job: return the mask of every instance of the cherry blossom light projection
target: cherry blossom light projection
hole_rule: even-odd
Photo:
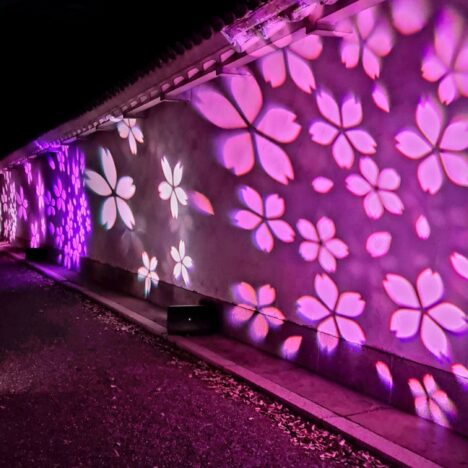
[[[74,267],[82,256],[128,273],[131,292],[161,305],[169,297],[173,302],[196,303],[207,296],[223,304],[222,322],[225,333],[438,423],[468,435],[468,320],[468,216],[467,207],[468,165],[468,4],[460,0],[386,0],[336,24],[340,37],[316,36],[303,29],[266,43],[238,62],[219,70],[215,77],[184,91],[184,100],[166,100],[146,111],[140,119],[117,117],[102,131],[69,146],[58,146],[49,155],[27,160],[3,174],[0,188],[2,237],[26,239],[29,246],[50,243],[60,251],[63,264]]]

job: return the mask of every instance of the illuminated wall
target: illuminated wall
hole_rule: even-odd
[[[220,77],[191,91],[189,102],[166,102],[152,109],[144,119],[122,119],[111,132],[99,132],[86,141],[50,156],[44,168],[43,202],[33,194],[41,186],[33,164],[31,184],[27,170],[13,178],[2,190],[15,193],[18,234],[36,245],[48,237],[67,266],[77,266],[82,256],[132,272],[138,293],[158,303],[162,283],[225,301],[225,332],[401,407],[415,410],[421,416],[468,434],[468,348],[467,343],[468,215],[466,205],[468,129],[468,7],[463,1],[396,0],[362,12],[349,23],[354,32],[343,39],[313,36],[294,42],[287,38],[271,46],[271,51],[235,74]],[[82,190],[83,153],[86,157],[86,181],[92,221],[92,236],[87,202]],[[36,213],[44,213],[47,234],[43,234],[43,218]]]

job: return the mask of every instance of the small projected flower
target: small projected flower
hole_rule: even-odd
[[[41,211],[44,207],[44,184],[42,178],[40,174],[38,174],[36,188],[36,194],[38,203],[38,207]]]
[[[166,181],[160,183],[158,188],[161,200],[170,200],[171,213],[173,218],[177,218],[179,210],[178,208],[178,204],[187,205],[187,196],[184,190],[180,186],[182,179],[183,169],[179,161],[176,165],[173,172],[168,162],[166,157],[162,157],[161,164]]]
[[[40,236],[37,222],[33,222],[31,225],[31,233],[30,246],[33,248],[37,248],[39,245],[40,240]]]
[[[19,191],[16,195],[17,207],[17,211],[18,219],[23,219],[27,222],[28,214],[27,216],[28,205],[29,205],[28,201],[25,197],[23,188],[21,186]]]
[[[245,186],[239,191],[241,201],[249,210],[237,210],[233,215],[233,223],[240,228],[247,230],[254,230],[253,239],[255,247],[260,250],[266,252],[271,252],[274,246],[274,239],[273,235],[284,242],[289,243],[294,242],[295,233],[289,224],[280,218],[284,215],[285,209],[284,200],[276,194],[269,195],[262,200],[261,196],[252,188]]]
[[[32,167],[30,162],[26,161],[27,162],[24,162],[23,166],[27,179],[28,185],[30,185],[32,181]]]
[[[149,258],[147,252],[143,252],[142,256],[143,266],[138,269],[138,279],[145,282],[145,292],[144,290],[145,297],[148,297],[151,289],[151,285],[158,286],[159,278],[156,272],[158,262],[156,257]]]
[[[419,274],[416,283],[416,288],[404,277],[394,274],[387,274],[386,278],[383,283],[385,290],[392,301],[402,307],[393,313],[390,323],[390,330],[396,333],[396,337],[402,339],[409,339],[419,334],[424,345],[432,354],[441,359],[449,356],[449,346],[445,331],[460,333],[467,330],[466,315],[459,307],[447,302],[442,302],[444,288],[441,276],[437,273],[428,268]]]
[[[174,277],[177,281],[181,275],[186,286],[188,286],[190,282],[188,271],[190,269],[193,267],[193,263],[191,257],[187,256],[185,250],[185,244],[183,240],[180,240],[178,250],[175,246],[171,247],[171,255],[176,264],[174,267],[173,274]]]
[[[448,417],[453,417],[456,413],[456,407],[445,392],[441,390],[431,374],[425,374],[421,382],[413,377],[408,380],[408,384],[413,395],[415,410],[420,417],[431,420],[436,423],[445,427],[450,427],[450,425]]]
[[[117,124],[117,127],[120,137],[124,139],[128,139],[130,150],[133,155],[137,155],[137,143],[143,143],[144,139],[143,134],[135,118],[125,118]]]
[[[332,145],[332,153],[337,165],[341,168],[350,168],[354,162],[354,151],[369,155],[375,153],[377,144],[373,137],[366,131],[358,127],[361,123],[363,119],[362,106],[360,100],[352,95],[346,98],[340,108],[332,95],[323,90],[316,95],[317,105],[321,114],[327,121],[320,121],[313,122],[309,129],[310,136],[313,141],[321,145],[326,146]]]
[[[297,229],[305,240],[300,245],[299,251],[304,260],[309,261],[314,261],[318,258],[320,265],[328,272],[334,272],[336,269],[336,258],[341,259],[348,256],[348,247],[346,243],[335,237],[335,223],[330,219],[326,217],[319,218],[316,228],[310,221],[301,218],[297,223]]]
[[[359,325],[352,319],[361,315],[365,306],[365,302],[359,293],[353,292],[349,292],[339,293],[337,286],[327,274],[316,275],[314,284],[317,297],[309,296],[304,296],[298,299],[297,304],[297,310],[300,315],[306,319],[315,322],[319,322],[317,329],[320,348],[328,352],[332,352],[338,344],[338,337],[341,337],[348,341],[359,345],[365,342],[365,336],[363,331]]]
[[[368,217],[372,219],[379,219],[383,214],[385,210],[393,214],[401,215],[404,209],[403,204],[399,196],[393,193],[400,185],[400,176],[394,169],[386,168],[380,171],[376,163],[369,158],[361,158],[359,166],[362,176],[354,174],[346,177],[346,184],[349,191],[358,196],[364,197],[364,208]]]
[[[89,188],[97,194],[106,198],[102,208],[101,218],[101,222],[106,229],[110,229],[114,226],[118,213],[123,222],[129,229],[133,229],[135,224],[135,220],[129,204],[126,202],[135,195],[136,188],[131,177],[125,176],[117,180],[117,173],[115,164],[112,155],[108,149],[100,148],[100,159],[105,178],[96,172],[91,170],[86,170],[86,183]]]
[[[53,188],[56,199],[56,203],[57,209],[61,211],[65,211],[66,205],[65,203],[67,196],[65,189],[62,184],[62,181],[58,178],[57,181]]]
[[[56,204],[55,200],[50,191],[46,191],[44,199],[46,209],[46,213],[48,217],[55,216],[56,209],[55,208]]]

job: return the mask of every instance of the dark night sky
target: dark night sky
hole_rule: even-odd
[[[105,0],[0,0],[0,92],[1,112],[0,157],[21,146],[48,130],[86,110],[107,92],[131,79],[134,74],[154,63],[167,47],[203,31],[217,17],[223,17],[242,8],[242,4],[254,4],[255,0],[182,1],[172,0],[128,0],[124,2]]]

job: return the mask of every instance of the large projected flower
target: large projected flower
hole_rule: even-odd
[[[166,157],[162,157],[161,164],[166,181],[160,183],[158,188],[161,200],[170,200],[171,213],[173,218],[178,218],[178,204],[187,205],[187,196],[185,191],[179,186],[182,180],[183,168],[179,161],[172,172],[172,170],[168,162]]]
[[[173,259],[176,263],[174,267],[173,274],[174,278],[177,280],[182,276],[184,282],[187,287],[190,283],[188,271],[190,269],[193,267],[193,263],[192,258],[186,255],[184,240],[180,240],[178,249],[172,245],[171,250],[171,255]]]
[[[270,329],[275,329],[281,326],[285,318],[284,314],[277,308],[272,306],[276,299],[276,291],[271,285],[267,284],[261,286],[256,290],[249,284],[245,282],[241,282],[232,287],[233,298],[239,304],[231,310],[230,319],[234,326],[243,324],[249,321],[249,334],[253,341],[261,341],[265,339]],[[249,320],[254,317],[252,321]]]
[[[318,275],[317,273],[314,284],[317,297],[309,296],[304,296],[298,299],[297,304],[297,310],[300,315],[309,321],[318,322],[318,339],[321,349],[330,352],[334,350],[338,343],[338,336],[352,343],[361,344],[365,342],[365,336],[363,331],[359,325],[352,319],[362,314],[365,306],[365,302],[359,293],[353,292],[349,292],[339,293],[336,285],[330,277],[326,274]]]
[[[328,272],[334,272],[336,269],[336,258],[341,259],[348,256],[348,247],[346,243],[335,237],[335,223],[330,219],[326,217],[319,218],[316,228],[310,221],[301,218],[297,223],[297,229],[305,240],[300,245],[299,251],[302,257],[307,261],[315,261],[317,258],[322,268]]]
[[[322,39],[318,36],[313,34],[293,43],[290,35],[271,45],[272,52],[260,59],[259,64],[261,72],[265,81],[270,83],[273,88],[281,86],[286,80],[288,73],[292,80],[303,92],[310,93],[315,89],[316,85],[314,74],[308,62],[319,57],[322,51]]]
[[[255,247],[265,252],[271,252],[274,246],[274,239],[273,235],[284,242],[289,243],[294,241],[295,233],[289,224],[285,221],[280,219],[283,215],[285,211],[285,207],[284,200],[276,194],[272,194],[266,197],[262,200],[261,196],[252,188],[245,186],[240,189],[239,194],[241,200],[248,210],[237,210],[233,215],[233,223],[240,228],[247,230],[254,230],[253,239]]]
[[[415,411],[420,417],[431,420],[438,424],[446,427],[450,427],[449,418],[454,416],[456,412],[456,407],[446,393],[439,388],[432,375],[426,373],[421,382],[415,378],[411,378],[407,381],[414,399]]]
[[[151,285],[158,286],[159,278],[156,272],[158,262],[156,257],[149,258],[147,252],[142,252],[142,258],[143,266],[138,269],[138,278],[140,281],[144,281],[145,285],[145,292],[144,290],[145,297],[148,297],[151,289]]]
[[[114,226],[117,216],[117,211],[124,224],[130,229],[134,229],[135,221],[132,211],[127,202],[135,193],[136,188],[131,177],[125,176],[117,180],[117,173],[115,164],[112,156],[109,150],[104,148],[100,148],[100,159],[105,178],[96,172],[91,170],[86,170],[86,184],[92,191],[101,196],[107,197],[102,207],[101,222],[106,229],[110,229]]]
[[[354,174],[346,177],[346,185],[349,191],[358,196],[364,197],[364,208],[368,217],[372,219],[379,219],[383,214],[385,209],[392,214],[401,215],[404,209],[404,206],[399,196],[393,193],[400,185],[400,176],[394,169],[386,168],[380,171],[376,163],[369,158],[361,158],[360,163],[360,169],[362,176]]]
[[[379,14],[379,7],[373,7],[364,10],[356,16],[352,23],[347,20],[338,28],[352,27],[352,33],[344,36],[340,47],[341,61],[348,68],[352,68],[356,67],[361,59],[364,70],[371,79],[375,79],[379,77],[381,69],[381,62],[382,58],[389,54],[393,47],[393,34],[392,29],[383,16]]]
[[[468,160],[465,151],[468,147],[468,118],[464,115],[452,120],[448,126],[444,124],[445,119],[443,109],[431,100],[429,99],[420,102],[417,107],[416,114],[416,120],[419,131],[411,130],[403,130],[396,136],[397,148],[402,154],[411,159],[422,159],[418,167],[418,178],[421,189],[435,195],[440,190],[445,174],[455,185],[468,186]]]
[[[395,274],[387,274],[386,278],[383,283],[386,292],[394,303],[402,307],[393,313],[390,324],[390,330],[396,333],[397,338],[408,339],[419,333],[425,347],[438,358],[449,357],[449,348],[445,331],[460,333],[467,329],[466,315],[463,311],[453,304],[446,302],[441,302],[444,291],[442,279],[440,275],[428,268],[421,272],[418,276],[415,289],[409,281],[403,277]]]
[[[30,162],[28,161],[27,161],[23,163],[23,167],[27,178],[28,185],[30,185],[32,181],[33,178],[32,173],[32,166]]]
[[[117,125],[117,127],[120,137],[124,139],[128,139],[130,150],[133,155],[137,155],[137,143],[143,143],[144,139],[143,134],[135,118],[123,118]]]
[[[435,30],[434,47],[429,52],[423,60],[421,69],[423,78],[430,82],[439,82],[438,89],[438,95],[441,102],[448,105],[460,96],[468,97],[468,45],[467,30],[464,25],[463,19],[457,12],[447,7],[441,14]]]
[[[339,167],[344,168],[350,168],[354,161],[354,149],[361,153],[370,155],[375,153],[377,144],[373,137],[366,131],[356,127],[361,123],[363,119],[362,106],[360,100],[352,95],[347,97],[343,102],[340,108],[332,96],[327,92],[323,90],[316,95],[316,102],[321,114],[329,122],[319,121],[313,122],[309,129],[310,136],[313,141],[321,145],[327,146],[332,145],[332,153],[335,160]]]
[[[193,91],[193,104],[203,116],[217,127],[231,131],[224,142],[222,150],[222,164],[238,176],[246,174],[251,171],[257,158],[261,166],[269,176],[280,183],[285,184],[294,179],[294,171],[288,156],[278,143],[289,143],[295,140],[299,134],[301,127],[296,121],[296,116],[293,112],[277,107],[270,107],[262,112],[263,99],[261,91],[254,77],[245,71],[245,75],[229,77],[226,81],[231,94],[232,102],[212,86],[204,85],[197,88]]]
[[[18,191],[16,195],[17,209],[18,219],[23,219],[27,221],[28,216],[27,212],[29,203],[28,202],[28,201],[25,197],[23,187],[20,187],[19,193]]]

